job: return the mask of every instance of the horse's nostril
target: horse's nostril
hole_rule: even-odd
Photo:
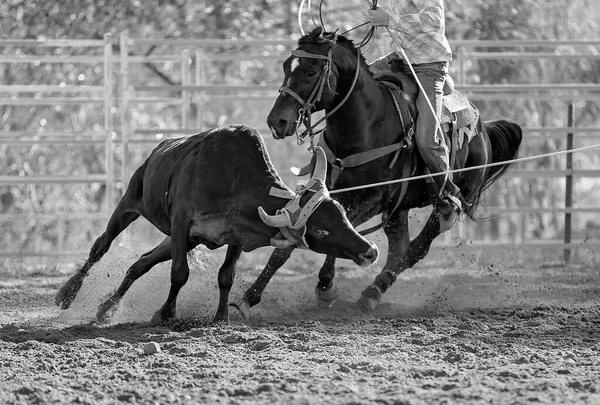
[[[280,131],[282,131],[286,129],[288,121],[284,119],[281,119],[277,121],[277,129]]]

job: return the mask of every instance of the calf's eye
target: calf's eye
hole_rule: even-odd
[[[326,231],[321,229],[317,229],[315,232],[316,236],[325,236],[329,234],[330,233]]]

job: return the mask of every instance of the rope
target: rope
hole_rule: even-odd
[[[466,168],[456,169],[438,173],[436,175],[444,174],[446,175],[452,173],[459,173],[467,171],[515,163],[528,161],[565,154],[584,151],[596,148],[600,148],[600,144],[591,145],[567,150],[553,152],[510,160],[499,162],[474,166]],[[427,173],[426,175],[422,175],[387,181],[383,182],[374,183],[352,187],[342,189],[330,190],[330,194],[334,194],[368,188],[382,186],[416,180],[429,178],[433,175]]]

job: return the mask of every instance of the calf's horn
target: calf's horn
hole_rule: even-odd
[[[261,219],[264,223],[272,227],[287,227],[291,225],[291,219],[285,210],[278,210],[277,214],[273,215],[267,214],[262,207],[258,207],[258,212]]]
[[[327,167],[327,161],[325,153],[323,149],[318,146],[314,146],[314,152],[316,156],[316,161],[315,166],[312,177],[321,181],[324,183],[326,181]]]

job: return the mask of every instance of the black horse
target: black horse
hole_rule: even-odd
[[[359,189],[332,195],[346,208],[350,222],[357,226],[378,214],[382,214],[384,231],[389,241],[388,259],[382,271],[362,293],[359,303],[366,310],[376,309],[382,294],[395,282],[398,275],[426,256],[433,241],[442,232],[438,212],[434,209],[421,232],[411,241],[409,236],[408,213],[410,209],[429,205],[431,200],[424,174],[425,167],[417,151],[412,149],[412,135],[415,112],[414,102],[416,94],[416,85],[409,77],[394,77],[390,74],[376,77],[353,42],[334,33],[323,33],[321,27],[300,38],[297,47],[283,64],[284,82],[267,121],[275,139],[296,135],[301,122],[310,126],[310,113],[322,110],[326,113],[326,127],[318,143],[327,151],[329,187],[334,194],[335,190],[421,175],[421,179]],[[516,158],[522,138],[522,130],[518,124],[504,120],[483,122],[476,108],[459,93],[454,91],[445,96],[441,123],[447,134],[447,144],[451,145],[451,165],[455,169],[492,165],[455,173],[453,179],[464,197],[463,212],[473,220],[482,193],[507,170],[510,164],[501,163]],[[293,248],[275,250],[262,273],[237,304],[246,318],[250,307],[257,304],[264,289],[272,276],[289,258]],[[328,305],[340,295],[333,280],[335,275],[335,258],[328,255],[320,271],[316,290],[318,299]]]

